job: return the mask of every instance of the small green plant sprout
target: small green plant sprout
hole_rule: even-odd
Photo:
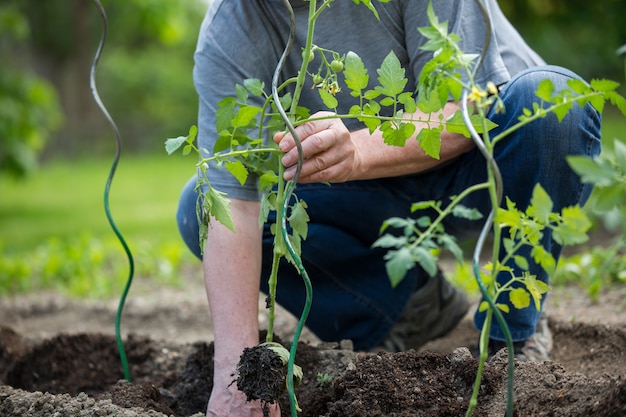
[[[594,184],[594,189],[591,200],[593,203],[590,208],[594,212],[602,216],[605,221],[605,225],[609,230],[618,231],[614,241],[605,247],[594,247],[590,253],[582,253],[573,256],[564,263],[563,270],[580,282],[584,282],[591,298],[596,299],[601,288],[612,281],[626,282],[626,260],[624,256],[626,249],[626,144],[616,139],[613,143],[612,149],[606,149],[597,157],[593,160],[576,156],[569,157],[568,161],[573,170],[579,174],[583,181]]]
[[[516,254],[525,246],[531,247],[530,254],[534,261],[543,267],[548,273],[552,274],[556,266],[555,260],[551,253],[545,250],[540,242],[545,230],[550,229],[554,240],[561,245],[570,245],[584,243],[588,239],[587,232],[592,225],[579,206],[565,207],[560,214],[552,212],[553,205],[549,196],[539,183],[534,190],[530,206],[523,212],[519,211],[511,201],[507,199],[506,208],[498,208],[495,220],[495,226],[503,230],[503,234],[509,236],[502,239],[506,254],[496,267],[489,263],[485,268],[488,271],[497,270],[511,275],[511,279],[503,285],[493,282],[495,301],[503,292],[509,292],[509,298],[513,307],[519,309],[527,308],[532,303],[538,311],[542,297],[550,290],[549,286],[528,273],[524,272],[522,276],[515,276],[511,267],[507,266],[511,260],[520,270],[526,271],[530,268],[527,258]],[[496,303],[497,308],[506,313],[510,311],[510,305]],[[483,312],[489,307],[487,302],[483,300],[478,309]]]
[[[327,373],[322,374],[321,372],[317,372],[316,379],[320,387],[325,387],[331,384],[334,379],[332,376]]]
[[[605,146],[601,154],[592,160],[576,156],[569,156],[568,161],[573,170],[579,174],[584,182],[593,184],[594,188],[590,201],[590,208],[593,214],[600,215],[605,227],[612,232],[618,231],[614,241],[607,246],[594,246],[590,251],[573,255],[562,262],[556,278],[561,282],[572,280],[585,286],[591,299],[595,301],[604,285],[613,281],[626,282],[626,197],[626,145],[622,140],[614,139],[612,146]],[[626,115],[626,103],[616,95],[612,101]],[[618,56],[623,56],[626,69],[626,45],[622,45],[616,52]]]

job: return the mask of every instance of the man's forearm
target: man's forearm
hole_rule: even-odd
[[[414,137],[408,139],[404,147],[390,146],[385,144],[380,131],[376,131],[371,136],[367,128],[351,133],[359,152],[359,167],[354,179],[358,180],[391,177],[418,173],[434,167],[447,160],[452,159],[470,150],[475,146],[471,140],[460,135],[442,131],[440,155],[439,159],[432,158],[423,151]],[[450,102],[442,112],[444,118],[448,118],[460,107],[456,104]],[[416,134],[424,127],[425,123],[416,122],[417,127]],[[416,119],[419,115],[425,120],[425,114],[415,113]]]
[[[213,325],[215,345],[215,354],[216,366],[232,367],[245,347],[253,346],[258,343],[258,303],[261,262],[262,235],[258,224],[259,202],[232,200],[231,209],[236,229],[236,234],[215,221],[210,225],[203,263],[204,267],[205,283]],[[232,372],[235,368],[224,371]]]

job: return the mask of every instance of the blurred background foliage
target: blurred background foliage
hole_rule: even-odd
[[[617,55],[617,49],[626,42],[626,27],[623,22],[626,11],[626,2],[622,0],[604,0],[598,1],[576,0],[499,0],[502,9],[528,42],[532,46],[550,63],[567,67],[578,73],[586,79],[597,78],[606,78],[624,82],[624,58]]]
[[[23,137],[26,147],[35,152],[41,152],[40,159],[45,160],[60,157],[69,158],[86,154],[93,155],[109,152],[113,145],[110,129],[93,101],[89,85],[90,68],[102,31],[102,20],[92,0],[2,0],[0,9],[0,129],[11,125],[14,137]],[[105,46],[96,74],[97,85],[101,98],[123,133],[125,147],[132,152],[159,152],[164,138],[187,130],[196,119],[196,100],[191,77],[196,36],[207,5],[205,0],[132,0],[122,1],[102,0],[108,19],[108,32]],[[11,163],[6,162],[8,151],[15,145],[7,146],[3,135],[0,152],[3,158],[0,171],[10,171],[19,174],[31,168],[32,163],[17,172],[15,168],[24,157],[17,155]],[[18,90],[17,77],[25,86]],[[26,125],[37,133],[24,132]]]
[[[101,32],[101,19],[91,0],[3,0],[0,6],[0,128],[0,170],[21,174],[34,167],[36,159],[96,155],[110,151],[113,145],[109,128],[93,102],[89,86],[89,70]],[[196,36],[209,0],[130,0],[124,1],[102,0],[109,24],[107,41],[97,74],[98,89],[105,104],[120,127],[126,148],[133,152],[161,152],[163,139],[185,132],[195,122],[197,105],[191,77]],[[620,20],[626,15],[626,2],[619,0],[592,2],[580,0],[500,0],[502,8],[531,45],[551,63],[569,67],[587,79],[596,78],[624,79],[624,62],[615,51],[626,42],[626,28]]]

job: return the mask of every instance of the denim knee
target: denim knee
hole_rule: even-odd
[[[555,205],[560,208],[573,204],[583,204],[589,195],[591,187],[587,184],[582,184],[579,178],[567,164],[566,157],[572,155],[583,155],[591,157],[599,154],[601,146],[600,138],[601,118],[600,113],[588,103],[583,106],[574,104],[561,121],[554,113],[538,119],[511,134],[496,147],[496,157],[509,187],[510,192],[517,194],[517,189],[525,184],[532,185],[540,182],[552,196],[556,198]],[[568,80],[579,78],[576,74],[564,68],[553,66],[543,66],[524,71],[512,79],[500,92],[507,112],[497,114],[493,109],[489,118],[499,126],[495,129],[496,134],[506,130],[518,123],[518,116],[523,114],[524,109],[531,109],[542,101],[535,94],[540,82],[547,79],[551,80],[556,91],[568,88]],[[522,204],[530,195],[530,188],[521,197],[517,202]]]
[[[183,240],[195,256],[201,259],[202,255],[199,239],[199,225],[197,215],[196,206],[198,199],[198,194],[195,190],[197,177],[193,176],[184,186],[179,199],[179,203],[176,215],[177,222],[179,231]]]

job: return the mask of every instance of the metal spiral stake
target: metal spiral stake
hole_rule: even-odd
[[[513,411],[514,354],[513,343],[509,328],[502,314],[496,305],[495,300],[491,297],[480,276],[479,263],[480,257],[485,241],[493,226],[496,212],[501,203],[503,191],[503,182],[499,168],[495,160],[472,125],[467,105],[468,99],[468,91],[464,90],[462,97],[462,113],[464,122],[469,131],[473,141],[487,162],[488,170],[491,174],[495,183],[495,202],[478,238],[472,259],[474,276],[482,296],[488,304],[500,326],[504,335],[508,353],[507,382],[507,404],[506,417],[513,417]],[[478,62],[473,71],[472,77],[476,75],[483,62],[490,45],[492,28],[489,10],[482,0],[475,0],[482,13],[485,23],[485,42]]]
[[[107,18],[105,10],[99,0],[92,0],[97,8],[102,19],[102,32],[99,44],[97,49],[91,67],[90,76],[90,86],[92,95],[97,105],[110,125],[114,133],[116,141],[116,150],[113,162],[107,180],[104,193],[104,207],[106,215],[110,225],[117,237],[127,256],[129,265],[129,275],[118,306],[115,322],[115,327],[116,339],[125,379],[130,382],[131,378],[128,364],[120,329],[121,317],[126,298],[133,280],[134,270],[134,262],[132,254],[125,240],[116,225],[112,216],[109,205],[109,197],[111,184],[119,162],[121,154],[121,137],[118,128],[100,98],[96,87],[95,76],[96,69],[104,46],[107,34]]]
[[[305,325],[310,309],[312,301],[312,287],[310,279],[301,259],[293,247],[289,239],[286,221],[288,208],[290,200],[301,172],[302,165],[304,161],[301,142],[297,133],[290,119],[286,113],[283,107],[278,94],[278,80],[286,58],[292,49],[295,38],[295,16],[292,7],[288,0],[282,0],[283,4],[289,13],[290,19],[290,33],[288,41],[273,74],[272,85],[272,95],[276,106],[281,117],[285,123],[287,128],[293,137],[298,153],[298,158],[296,170],[293,178],[286,186],[285,198],[281,210],[281,232],[288,250],[293,259],[304,282],[306,293],[306,297],[305,304],[292,340],[288,365],[287,382],[287,386],[289,393],[291,412],[292,417],[297,417],[298,407],[297,402],[295,397],[293,377],[294,364],[299,337]]]

